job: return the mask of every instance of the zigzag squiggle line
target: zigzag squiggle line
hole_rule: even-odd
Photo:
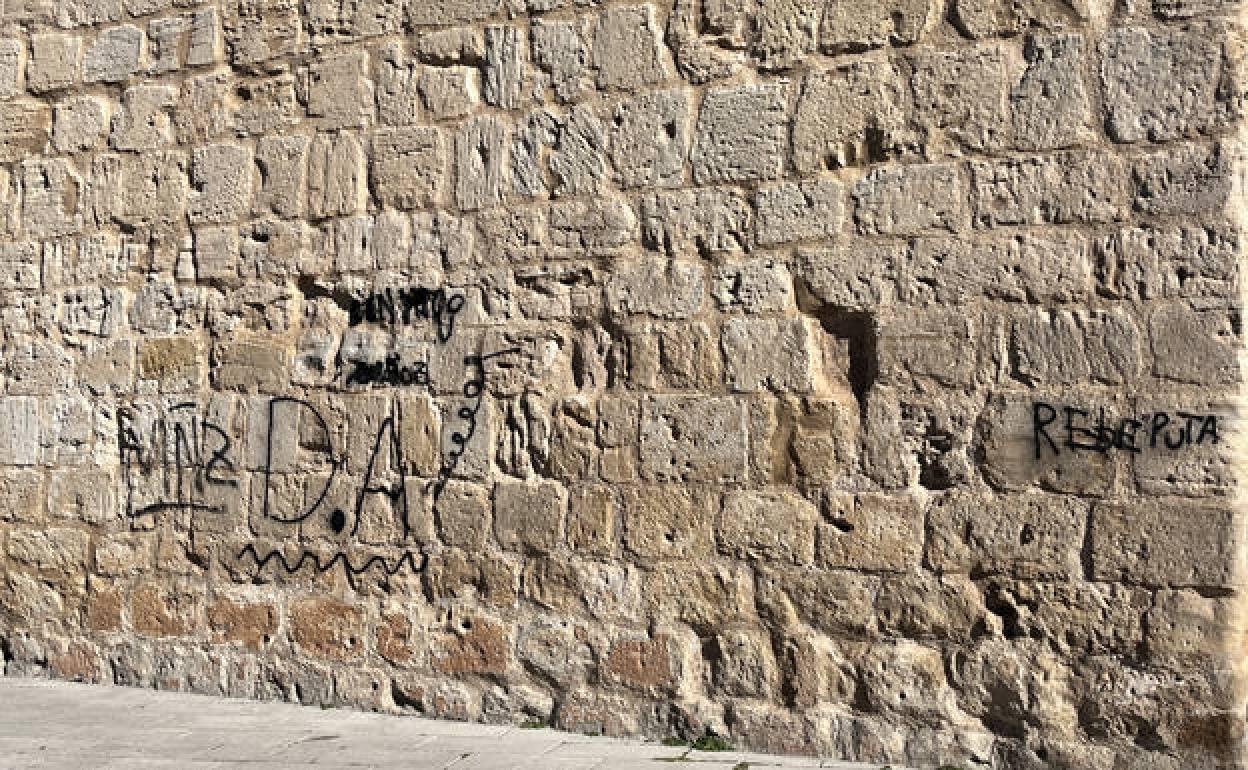
[[[286,573],[293,575],[310,562],[317,573],[324,573],[340,564],[348,577],[358,577],[377,565],[381,566],[387,577],[395,575],[407,564],[415,574],[423,572],[428,564],[428,554],[419,554],[420,564],[416,563],[417,554],[407,550],[392,565],[381,555],[373,555],[359,566],[353,565],[345,553],[339,552],[323,564],[320,556],[305,550],[293,565],[279,549],[274,549],[262,558],[253,544],[248,544],[238,553],[238,560],[249,554],[257,566],[257,571],[262,571],[271,561],[276,561]]]

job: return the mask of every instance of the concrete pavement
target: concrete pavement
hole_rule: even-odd
[[[663,769],[673,762],[691,770],[737,770],[833,768],[840,770],[878,770],[881,766],[734,752],[702,752],[657,743],[584,736],[550,730],[475,724],[337,710],[324,710],[284,703],[244,701],[139,689],[0,677],[0,770],[35,768],[191,768],[195,770],[238,767],[260,770],[314,766],[320,768],[453,768],[457,770],[619,770],[638,768]]]

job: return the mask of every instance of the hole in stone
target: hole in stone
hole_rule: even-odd
[[[335,509],[331,514],[329,520],[330,527],[332,528],[335,533],[340,533],[345,529],[346,521],[346,513],[340,509]]]
[[[868,394],[878,375],[877,341],[878,337],[875,321],[869,313],[841,308],[825,308],[818,316],[823,327],[829,334],[846,341],[848,348],[849,367],[846,376],[859,408],[860,415],[865,419]]]

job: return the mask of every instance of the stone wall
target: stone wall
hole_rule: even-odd
[[[1021,769],[1204,770],[1241,767],[1243,616],[1237,609],[1244,526],[1236,502],[1243,311],[1240,298],[1243,54],[1238,3],[1216,0],[684,0],[667,3],[512,0],[4,0],[0,7],[0,639],[5,671],[94,681],[654,737],[720,734],[737,746],[884,762]]]

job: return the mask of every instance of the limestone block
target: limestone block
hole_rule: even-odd
[[[971,162],[971,203],[976,227],[985,227],[1019,224],[1105,223],[1122,218],[1127,200],[1126,177],[1121,159],[1114,155],[1088,151],[1071,151],[1045,156],[1014,160]]]
[[[41,412],[38,399],[25,396],[0,397],[0,465],[30,466],[38,463],[41,455],[40,451],[42,428]]]
[[[705,94],[698,117],[691,157],[694,181],[699,184],[774,179],[781,175],[785,162],[788,132],[787,89],[781,84],[712,89]]]
[[[109,129],[110,122],[109,105],[105,100],[91,96],[70,97],[55,106],[52,134],[52,145],[58,152],[72,154],[98,149]]]
[[[1234,204],[1233,170],[1241,151],[1228,144],[1205,145],[1191,144],[1171,148],[1166,151],[1139,157],[1133,165],[1131,175],[1134,188],[1134,208],[1138,213],[1155,216],[1199,216],[1204,213],[1222,213]]]
[[[82,70],[83,80],[88,83],[99,82],[113,83],[124,81],[139,71],[145,36],[141,29],[131,25],[120,25],[104,30],[87,49],[83,56]]]
[[[1179,382],[1201,384],[1232,384],[1242,380],[1238,362],[1239,336],[1236,327],[1238,322],[1228,310],[1211,309],[1197,312],[1185,303],[1168,303],[1159,307],[1153,312],[1149,325],[1154,374],[1165,379]]]
[[[296,97],[295,82],[289,75],[280,77],[234,84],[238,102],[232,118],[235,135],[262,137],[299,124],[301,117],[301,108]]]
[[[189,203],[189,218],[192,224],[232,222],[244,218],[250,213],[253,171],[254,165],[252,153],[247,147],[230,144],[220,144],[197,148],[192,155],[191,176],[194,187]]]
[[[247,109],[245,99],[235,97],[247,97],[248,91],[246,86],[238,86],[227,73],[219,72],[187,78],[183,81],[178,103],[173,115],[176,136],[179,143],[186,145],[204,144],[225,138],[225,134],[234,128],[235,106]]]
[[[57,22],[62,28],[95,25],[107,22],[114,22],[121,18],[122,0],[66,0],[58,5]]]
[[[490,502],[486,490],[477,485],[453,481],[448,483],[437,501],[436,507],[440,536],[447,545],[469,549],[479,549],[483,544],[490,530]]]
[[[127,151],[138,151],[156,148],[174,142],[174,132],[170,113],[176,105],[178,92],[172,87],[143,85],[126,89],[122,97],[120,109],[113,117],[110,144],[113,149]]]
[[[189,191],[187,158],[182,152],[158,151],[136,155],[97,155],[93,164],[90,189],[97,221],[109,220],[132,226],[149,225],[166,229],[183,218]]]
[[[48,485],[48,509],[50,517],[68,520],[90,525],[99,525],[119,518],[119,508],[113,494],[114,480],[107,472],[99,470],[74,469],[51,472]]]
[[[823,332],[818,324],[807,319],[796,320],[732,319],[725,322],[722,341],[725,364],[725,379],[731,391],[752,393],[762,391],[810,393],[820,378],[819,335]]]
[[[419,121],[421,114],[420,96],[417,91],[417,81],[421,74],[421,68],[407,53],[403,45],[395,43],[378,48],[376,59],[376,93],[379,119],[382,124],[395,126],[412,125]]]
[[[720,552],[738,559],[799,564],[812,564],[815,552],[815,526],[819,516],[815,505],[791,492],[782,490],[768,490],[760,492],[730,492],[726,494],[716,534]]]
[[[224,227],[201,227],[193,232],[193,249],[197,281],[205,283],[237,287],[241,262],[240,242],[237,228],[230,226]]]
[[[41,250],[37,242],[13,242],[0,244],[0,289],[33,292],[39,288],[41,272]]]
[[[585,484],[570,487],[568,493],[569,503],[567,525],[567,543],[574,551],[595,557],[609,557],[614,554],[616,539],[616,511],[618,506],[614,490],[608,484]]]
[[[636,315],[647,315],[660,318],[687,318],[696,314],[703,305],[706,292],[705,272],[700,264],[656,259],[629,259],[618,262],[607,286],[607,304],[612,313],[623,316]]]
[[[574,103],[585,88],[583,80],[588,64],[588,50],[575,23],[537,19],[532,26],[531,50],[535,64],[549,76],[551,87],[557,100],[564,103]]]
[[[855,206],[855,221],[861,234],[919,235],[932,230],[962,231],[969,228],[970,213],[967,209],[965,180],[958,165],[952,164],[929,164],[896,168],[884,168],[871,172],[856,185],[852,193]]]
[[[754,204],[756,211],[756,242],[760,245],[777,245],[803,240],[814,240],[830,237],[839,232],[844,216],[843,186],[835,179],[819,179],[805,182],[785,182],[760,188],[755,195]]]
[[[368,53],[363,50],[356,50],[348,53],[328,56],[310,64],[307,77],[307,110],[309,117],[318,118],[317,124],[324,130],[361,127],[371,122],[374,108],[374,85],[368,77],[370,73]]]
[[[792,625],[800,620],[825,633],[836,636],[862,637],[872,633],[878,623],[872,604],[878,578],[860,573],[844,571],[811,570],[798,567],[760,569],[757,584],[759,611],[786,625]]]
[[[825,568],[873,570],[896,572],[913,572],[921,561],[924,536],[924,507],[921,501],[912,495],[850,494],[829,494],[826,520],[818,523],[817,560]]]
[[[447,176],[448,154],[443,130],[433,127],[414,127],[379,130],[373,134],[372,143],[371,175],[373,192],[381,205],[404,209],[428,206],[436,202]]]
[[[416,41],[415,52],[420,61],[439,66],[462,65],[476,65],[484,62],[485,50],[484,36],[480,30],[469,27],[456,27],[452,28],[430,31],[420,36]]]
[[[313,598],[294,602],[289,609],[291,639],[300,651],[314,657],[342,661],[359,658],[365,654],[363,637],[364,615],[360,608],[331,599]]]
[[[963,35],[976,39],[1013,36],[1030,27],[1060,30],[1103,19],[1109,14],[1110,4],[1096,0],[1078,0],[1056,3],[1045,0],[1025,0],[1019,3],[1008,0],[956,0],[951,4],[949,18]]]
[[[456,201],[461,209],[474,210],[501,203],[506,164],[506,124],[499,118],[483,116],[464,122],[461,126],[455,142]]]
[[[1011,334],[1011,349],[1014,362],[1014,376],[1030,384],[1073,384],[1090,381],[1105,383],[1126,384],[1135,381],[1142,370],[1144,341],[1135,319],[1125,311],[1115,309],[1106,311],[1050,311],[1038,310],[1024,315],[1014,322]]]
[[[561,545],[564,537],[564,522],[568,505],[567,491],[558,483],[544,482],[534,484],[519,482],[503,482],[494,487],[494,531],[500,545],[506,550],[529,550],[543,553],[553,551]]]
[[[0,100],[10,99],[22,93],[22,76],[23,70],[26,65],[26,51],[21,41],[4,37],[0,42]],[[32,88],[32,93],[38,93]]]
[[[688,124],[690,112],[689,93],[684,90],[650,92],[618,104],[613,113],[609,136],[608,152],[622,187],[675,187],[682,182],[685,156],[688,150]]]
[[[872,163],[895,157],[914,141],[907,126],[909,106],[909,86],[891,63],[863,61],[824,70],[812,70],[803,80],[793,124],[792,136],[794,168],[803,173]]]
[[[661,40],[661,31],[655,16],[654,5],[648,4],[617,7],[603,11],[594,29],[592,63],[597,71],[597,84],[600,89],[614,89],[635,90],[662,82],[670,76],[666,52]]]
[[[23,230],[35,239],[73,234],[80,230],[83,222],[81,204],[84,197],[84,182],[71,162],[54,158],[53,160],[28,160],[21,165],[21,177],[23,193],[22,216]]]
[[[1074,145],[1091,132],[1087,128],[1091,120],[1090,99],[1080,73],[1084,71],[1087,45],[1083,36],[1076,34],[1034,34],[1027,39],[1024,49],[1027,68],[1010,93],[1014,146],[1029,150],[1055,149]]]
[[[735,190],[710,188],[656,193],[643,198],[641,204],[643,244],[650,248],[675,256],[691,254],[708,255],[720,252],[740,252],[748,246],[753,219],[753,212],[747,199]]]
[[[225,36],[233,64],[242,66],[253,65],[295,53],[301,48],[303,27],[300,15],[300,0],[255,0],[251,2],[235,4],[224,20]]]
[[[1083,301],[1091,296],[1095,283],[1090,243],[1079,233],[1057,235],[1028,235],[1006,240],[973,240],[950,237],[923,238],[916,240],[911,268],[903,277],[902,294],[908,302],[929,301],[941,304],[967,304],[983,297],[1011,302],[1064,303]]]
[[[977,575],[1006,575],[1029,580],[1049,580],[1068,579],[1082,575],[1080,556],[1088,505],[1080,498],[1051,496],[1035,493],[993,499],[960,491],[950,491],[935,499],[929,509],[928,529],[931,534],[926,547],[926,559],[936,570]]]
[[[1229,228],[1219,226],[1201,227],[1189,225],[1126,227],[1110,232],[1093,243],[1098,291],[1115,298],[1132,299],[1231,298],[1235,291],[1233,287],[1238,236]]]
[[[657,338],[658,346],[658,386],[674,389],[693,390],[716,388],[720,382],[720,354],[717,333],[705,323],[681,321],[669,324],[657,325],[646,332]],[[639,360],[634,362],[634,374],[643,374],[640,370],[644,368]],[[643,341],[634,337],[636,348],[645,345]]]
[[[874,325],[878,374],[877,382],[899,384],[914,380],[922,381],[930,379],[945,385],[968,385],[978,377],[977,321],[961,310],[936,307],[907,309],[899,308],[881,317]]]
[[[643,403],[640,432],[640,471],[643,478],[656,481],[713,482],[723,483],[744,480],[748,448],[744,402],[730,398],[703,398],[683,396],[653,396]]]
[[[41,102],[11,101],[0,103],[0,162],[9,163],[23,160],[41,152],[47,144],[52,127],[51,112],[47,105]]]
[[[832,54],[861,51],[888,45],[909,45],[918,41],[928,24],[932,13],[931,3],[927,0],[907,0],[884,4],[867,0],[853,0],[849,2],[828,3],[825,7],[819,35],[821,49]]]
[[[407,5],[407,18],[409,23],[416,26],[458,24],[477,21],[490,17],[500,10],[502,6],[501,0],[431,0],[427,2],[415,3]]]
[[[149,44],[148,51],[151,62],[147,70],[153,74],[162,74],[178,70],[183,65],[181,60],[183,44],[190,30],[190,18],[183,16],[173,16],[164,18],[153,19],[148,25],[148,34]]]
[[[1093,579],[1152,586],[1223,588],[1235,585],[1237,567],[1242,545],[1238,519],[1233,509],[1222,503],[1205,503],[1182,499],[1160,499],[1098,504],[1092,514],[1090,529],[1090,566]]]
[[[45,530],[21,531],[11,533],[8,540],[8,555],[19,563],[25,564],[47,573],[58,574],[80,584],[85,575],[89,538],[88,532],[67,528],[50,528]]]
[[[824,0],[780,0],[759,5],[754,21],[754,33],[750,49],[762,70],[784,70],[795,66],[816,49],[821,18],[826,12]]]
[[[352,215],[364,210],[368,195],[364,148],[357,137],[348,133],[333,135],[321,133],[315,136],[308,151],[307,185],[308,189],[308,214],[314,218],[321,218]]]
[[[1122,142],[1151,141],[1168,141],[1210,132],[1226,126],[1240,115],[1240,95],[1245,87],[1239,82],[1224,49],[1225,29],[1218,24],[1199,23],[1180,28],[1171,28],[1155,31],[1140,27],[1116,28],[1102,43],[1101,81],[1108,114],[1106,127],[1112,139]]]
[[[723,311],[742,311],[747,314],[784,312],[794,306],[793,279],[786,265],[771,259],[756,259],[746,261],[721,263],[714,268],[712,279],[712,296]]]
[[[1012,124],[1008,117],[1009,85],[1015,70],[1021,69],[1021,63],[1009,55],[1010,50],[998,44],[972,48],[918,53],[912,59],[914,71],[910,79],[915,96],[915,115],[922,123],[942,131],[955,145],[979,152],[1008,145]]]
[[[486,103],[504,109],[515,109],[521,106],[526,78],[526,64],[527,54],[524,36],[519,28],[512,26],[490,26],[485,29],[485,53],[486,65],[484,71],[483,95]]]
[[[297,217],[303,214],[307,183],[309,140],[306,136],[288,136],[266,137],[257,142],[255,161],[259,174],[259,185],[255,198],[255,209],[257,213],[269,213],[281,217]]]
[[[852,247],[844,245],[826,249],[809,249],[799,252],[799,258],[791,268],[800,287],[815,301],[851,312],[873,312],[878,308],[891,306],[897,299],[899,277],[912,260],[907,245],[893,241],[855,241]]]
[[[427,68],[421,73],[418,84],[419,93],[424,107],[435,120],[465,117],[478,107],[482,100],[479,73],[475,68],[457,66],[445,68]]]
[[[624,544],[628,551],[641,559],[657,561],[683,561],[709,557],[713,551],[713,529],[716,503],[713,493],[696,493],[692,488],[673,485],[655,486],[628,486],[621,490]]]

